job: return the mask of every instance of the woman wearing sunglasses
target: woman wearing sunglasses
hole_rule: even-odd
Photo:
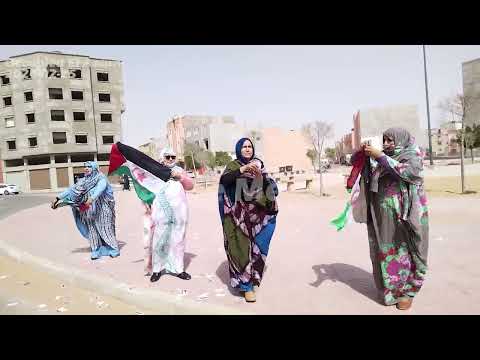
[[[184,271],[185,236],[188,219],[188,205],[185,190],[192,190],[194,185],[192,180],[181,167],[176,165],[176,155],[173,150],[166,148],[160,154],[162,164],[171,169],[171,178],[166,182],[164,187],[158,192],[152,205],[145,204],[144,228],[145,268],[146,274],[151,275],[150,282],[157,282],[162,275],[169,274],[185,280],[191,279],[190,275]]]

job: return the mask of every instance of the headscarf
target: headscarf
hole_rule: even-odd
[[[164,160],[165,156],[169,155],[172,156],[176,156],[176,154],[173,149],[169,148],[170,147],[165,147],[160,153],[160,162],[164,165],[172,169],[175,167],[176,167],[176,161],[170,164],[167,164]]]
[[[87,174],[71,187],[71,194],[75,203],[80,202],[85,202],[88,197],[89,191],[94,188],[104,175],[100,172],[99,167],[97,163],[92,161],[85,162],[84,166],[90,168],[91,170],[90,174]]]
[[[388,137],[392,139],[395,145],[394,153],[390,156],[398,161],[408,158],[405,156],[410,152],[416,150],[415,141],[414,137],[409,133],[406,129],[398,127],[394,127],[388,129],[384,131],[383,136]]]
[[[408,167],[407,171],[402,178],[405,182],[416,185],[419,185],[423,183],[423,155],[419,147],[415,143],[415,139],[406,129],[398,127],[393,127],[384,131],[383,135],[392,139],[395,145],[394,153],[389,157],[401,163],[405,163]],[[371,191],[378,192],[378,180],[389,172],[382,167],[378,166],[373,170],[371,182]]]
[[[248,163],[254,159],[255,157],[255,149],[252,141],[248,138],[241,138],[236,144],[235,148],[236,156],[237,160],[241,162],[244,165]],[[248,160],[244,157],[242,156],[241,151],[242,148],[245,141],[247,141],[247,140],[251,143],[252,147],[252,157]]]

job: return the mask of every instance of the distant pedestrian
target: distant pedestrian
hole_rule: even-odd
[[[60,205],[60,201],[71,206],[76,225],[82,236],[89,240],[91,251],[91,259],[95,260],[103,256],[118,257],[120,253],[115,233],[115,202],[112,189],[108,182],[107,177],[100,172],[97,162],[85,162],[85,176],[81,178],[72,186],[57,196],[51,205],[54,210]]]
[[[256,302],[254,286],[259,286],[263,276],[265,265],[271,239],[275,229],[278,210],[276,199],[278,192],[276,184],[268,175],[262,161],[256,157],[252,141],[247,138],[241,138],[236,145],[236,159],[230,162],[221,176],[218,195],[220,217],[222,222],[224,237],[224,245],[229,265],[230,281],[231,286],[242,291],[247,302]]]
[[[127,190],[130,191],[130,181],[128,175],[124,174],[123,177],[123,191]]]

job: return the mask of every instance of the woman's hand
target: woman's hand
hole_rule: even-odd
[[[364,150],[366,154],[374,159],[376,159],[380,157],[384,154],[383,152],[375,148],[368,144],[365,144],[364,146]]]
[[[261,174],[260,170],[257,166],[257,165],[253,163],[251,163],[244,165],[241,168],[240,166],[240,171],[242,174],[246,172],[256,177],[260,176]]]
[[[180,180],[182,176],[182,172],[177,170],[172,170],[171,173],[171,177],[177,180]]]

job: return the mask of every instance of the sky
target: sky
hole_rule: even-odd
[[[122,117],[123,137],[126,144],[137,146],[165,133],[166,123],[175,115],[233,115],[237,123],[251,127],[280,127],[286,129],[300,129],[302,124],[317,120],[333,123],[335,140],[351,130],[353,114],[358,110],[401,104],[416,104],[422,128],[427,128],[426,99],[422,47],[417,45],[290,46],[226,46],[180,45],[176,46],[146,45],[115,46],[103,45],[41,45],[23,46],[1,45],[0,50],[0,61],[16,55],[37,51],[58,51],[95,57],[121,60],[123,64],[124,88],[126,110]],[[441,100],[462,91],[462,62],[480,58],[480,45],[426,46],[431,123],[434,128],[447,118],[437,106]]]

